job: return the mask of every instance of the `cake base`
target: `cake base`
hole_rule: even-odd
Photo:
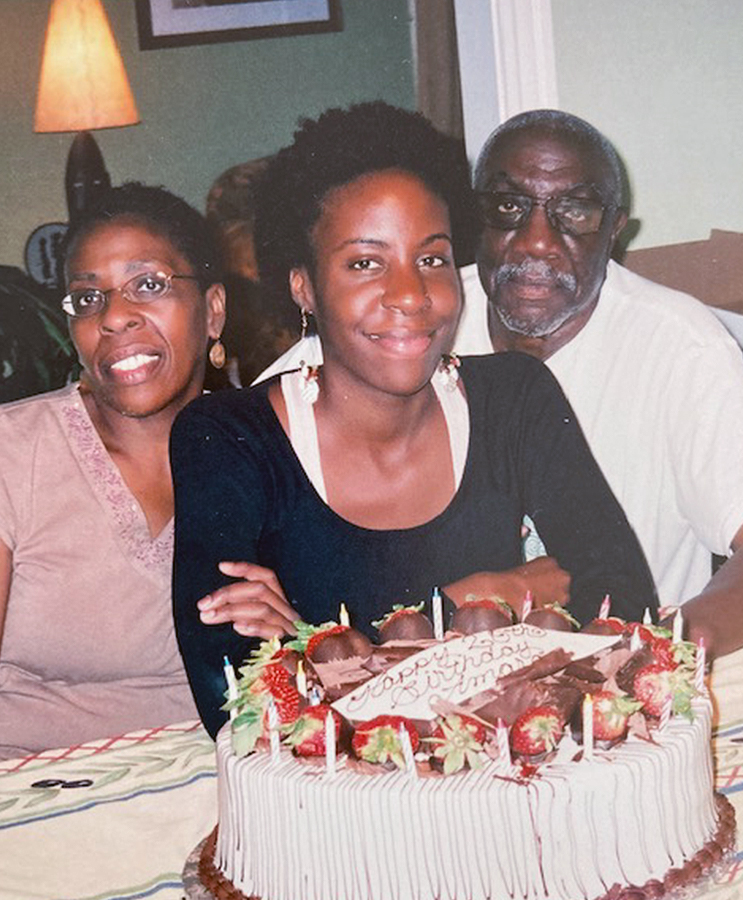
[[[672,869],[667,873],[663,881],[653,880],[642,886],[624,886],[614,885],[601,900],[653,900],[662,896],[670,900],[681,894],[685,899],[700,893],[710,879],[727,867],[728,857],[735,844],[735,812],[729,801],[722,794],[714,794],[719,826],[715,835],[682,868]],[[214,865],[214,860],[217,832],[216,826],[209,836],[197,846],[190,856],[184,871],[184,887],[188,900],[262,900],[254,896],[248,897],[235,887]]]

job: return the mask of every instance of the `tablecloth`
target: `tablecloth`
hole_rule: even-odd
[[[148,730],[0,764],[0,900],[133,900],[137,898],[182,899],[181,873],[187,856],[217,822],[214,744],[197,721]]]

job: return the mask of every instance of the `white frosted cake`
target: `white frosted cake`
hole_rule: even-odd
[[[388,768],[355,759],[350,749],[333,760],[297,758],[287,746],[270,752],[261,741],[249,755],[237,757],[229,724],[218,735],[219,826],[202,857],[202,879],[217,897],[246,897],[279,900],[489,900],[518,897],[539,900],[660,897],[665,891],[696,881],[721,858],[734,839],[734,820],[730,804],[714,795],[710,743],[711,703],[703,693],[693,696],[686,716],[676,715],[603,745],[567,727],[549,754],[534,762],[489,746],[478,734],[477,753],[452,774],[443,774],[424,738],[413,761],[408,746],[405,762]],[[347,717],[352,707],[357,721],[395,698],[407,708],[412,703],[420,724],[421,680],[435,686],[436,702],[461,711],[476,698],[482,711],[511,672],[542,658],[555,643],[586,647],[568,654],[571,660],[610,654],[612,639],[572,635],[555,637],[533,627],[522,626],[458,640],[442,658],[443,642],[398,663],[347,694],[336,704]],[[567,684],[563,661],[556,676],[553,665],[546,681]],[[401,671],[416,690],[399,692]],[[514,652],[525,657],[515,667]]]

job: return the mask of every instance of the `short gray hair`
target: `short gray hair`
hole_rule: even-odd
[[[623,170],[617,151],[608,139],[591,124],[575,115],[554,109],[536,109],[517,114],[499,126],[491,133],[479,155],[475,167],[474,179],[476,185],[496,144],[507,135],[528,129],[551,131],[558,135],[568,135],[573,136],[597,151],[608,165],[612,178],[612,200],[619,206],[623,206]]]

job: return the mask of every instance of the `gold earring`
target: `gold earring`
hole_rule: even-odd
[[[224,346],[219,338],[217,338],[210,348],[208,356],[211,364],[215,369],[220,369],[225,365],[226,359],[226,352]]]

